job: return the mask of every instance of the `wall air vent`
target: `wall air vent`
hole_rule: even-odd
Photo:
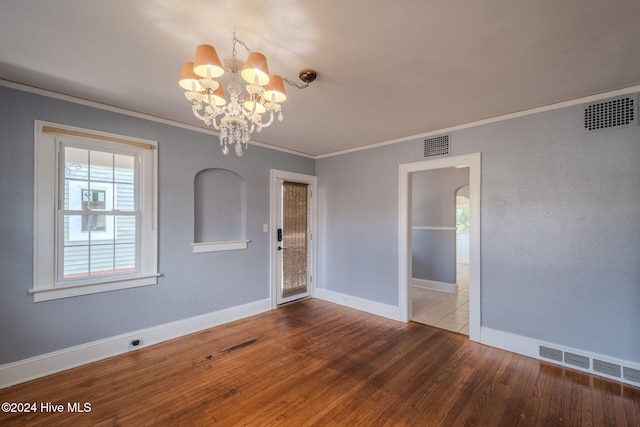
[[[597,359],[593,359],[593,367],[594,371],[602,373],[610,376],[617,377],[621,377],[621,369],[622,369],[621,365],[616,364],[603,361]]]
[[[568,364],[573,365],[585,369],[590,369],[590,360],[588,357],[568,352],[564,352],[564,362]]]
[[[539,357],[547,361],[593,374],[603,376],[612,379],[617,379],[622,382],[628,383],[634,385],[640,385],[640,369],[636,366],[632,367],[626,366],[622,363],[615,363],[598,359],[592,355],[582,355],[545,346],[539,344]]]
[[[623,375],[624,379],[631,381],[633,381],[639,384],[640,384],[640,370],[634,369],[628,367],[624,367],[623,370]]]
[[[612,128],[638,126],[638,111],[637,113],[638,97],[637,93],[609,99],[601,102],[588,105],[585,109],[584,116],[584,121],[585,129],[589,131]]]
[[[549,359],[561,362],[563,361],[563,355],[561,350],[559,350],[543,346],[539,346],[539,352],[540,356]]]
[[[428,138],[424,140],[424,157],[445,156],[450,155],[449,144],[449,135],[444,135],[436,137]]]

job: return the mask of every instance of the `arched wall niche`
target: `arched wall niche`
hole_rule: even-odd
[[[194,253],[226,250],[243,249],[247,248],[246,231],[246,193],[244,179],[234,172],[224,169],[211,168],[202,170],[196,174],[194,181]]]

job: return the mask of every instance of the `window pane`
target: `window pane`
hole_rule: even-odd
[[[87,215],[64,215],[64,224],[63,279],[71,279],[110,274],[135,272],[137,264],[136,256],[137,216],[100,215],[89,214]],[[90,228],[79,235],[73,232],[73,228],[80,224],[94,224],[99,220],[109,232],[102,232]]]
[[[114,155],[111,153],[92,150],[90,152],[90,178],[92,181],[113,182],[113,166],[114,168],[113,159]]]
[[[89,151],[85,149],[70,147],[65,147],[64,155],[65,159],[65,177],[72,179],[82,180],[86,181],[88,178],[88,167],[87,169]]]
[[[90,264],[90,272],[91,276],[109,274],[114,274],[114,246],[113,242],[103,242],[101,243],[91,244],[90,249],[90,255],[91,259]]]
[[[104,210],[106,207],[106,190],[90,190],[85,188],[81,190],[82,206],[82,210]],[[104,215],[91,214],[82,216],[82,232],[93,231],[106,231],[106,221]]]
[[[114,209],[125,211],[132,211],[135,209],[134,186],[133,184],[123,183],[115,183],[115,205]]]
[[[130,155],[114,154],[115,177],[115,181],[122,182],[133,183],[133,179],[134,163],[135,156]]]
[[[75,245],[85,245],[89,244],[89,232],[82,232],[83,216],[81,215],[64,215],[64,247]]]
[[[93,275],[112,274],[114,271],[114,244],[113,233],[102,233],[98,231],[89,231],[90,239],[90,272],[93,277]],[[114,215],[100,215],[103,217],[106,228],[113,230],[115,219]]]
[[[130,272],[134,272],[136,269],[136,249],[135,245],[136,233],[136,216],[120,216],[116,218],[116,235],[115,258],[115,268],[117,273]]]
[[[63,209],[68,210],[82,210],[82,189],[89,188],[88,177],[88,162],[89,150],[70,147],[65,147],[64,154],[65,159],[64,166],[64,204]]]
[[[84,278],[88,277],[89,257],[89,245],[73,244],[71,245],[65,245],[63,253],[64,253],[63,278],[65,279]]]
[[[115,269],[116,273],[127,273],[136,271],[135,258],[135,243],[128,244],[115,244]]]
[[[89,215],[82,215],[82,232],[92,232],[99,231],[106,232],[107,229],[106,224],[106,215],[91,214]]]
[[[120,244],[131,243],[135,243],[136,233],[136,216],[117,216],[116,219],[116,243]]]

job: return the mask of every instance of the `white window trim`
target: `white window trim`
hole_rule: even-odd
[[[34,134],[34,276],[33,288],[29,291],[34,295],[34,302],[38,302],[142,286],[155,285],[160,275],[157,270],[158,251],[157,220],[157,142],[40,121],[35,121]],[[56,239],[57,227],[56,217],[58,190],[58,136],[54,133],[42,131],[44,126],[57,129],[67,134],[66,139],[96,140],[100,145],[118,143],[149,147],[141,153],[141,189],[144,196],[141,202],[142,219],[140,224],[141,234],[139,245],[140,271],[133,275],[118,275],[89,282],[79,281],[72,284],[57,285],[57,243]]]

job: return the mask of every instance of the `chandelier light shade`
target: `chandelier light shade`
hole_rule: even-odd
[[[271,102],[282,103],[287,99],[284,84],[282,77],[275,75],[271,75],[269,83],[265,87],[265,91],[263,96],[266,100]]]
[[[241,76],[247,83],[262,86],[268,84],[270,79],[267,61],[266,57],[262,54],[258,52],[252,52],[246,61],[241,72]]]
[[[214,79],[223,75],[224,73],[224,69],[215,49],[215,48],[209,45],[199,45],[196,50],[195,61],[194,60],[193,72],[197,75],[204,78]]]
[[[253,132],[261,132],[262,128],[270,126],[276,117],[280,122],[283,118],[280,104],[287,99],[284,82],[301,89],[306,87],[317,77],[314,70],[304,70],[300,72],[300,78],[306,85],[300,85],[276,75],[270,75],[266,57],[262,53],[250,51],[246,45],[234,35],[232,57],[225,59],[223,66],[214,47],[204,44],[197,47],[194,61],[183,64],[178,82],[192,106],[193,115],[208,125],[219,131],[222,150],[225,155],[229,153],[231,145],[237,156],[242,156],[243,152],[242,144],[245,150]],[[236,58],[236,43],[242,44],[250,53],[246,61],[242,61]],[[231,82],[226,86],[228,97],[226,99],[222,84],[216,80],[226,72],[231,72]],[[246,84],[243,88],[242,81]]]
[[[182,68],[179,81],[179,86],[187,91],[192,91],[199,92],[204,91],[199,82],[200,77],[195,74],[193,70],[194,66],[194,62],[185,62]]]

